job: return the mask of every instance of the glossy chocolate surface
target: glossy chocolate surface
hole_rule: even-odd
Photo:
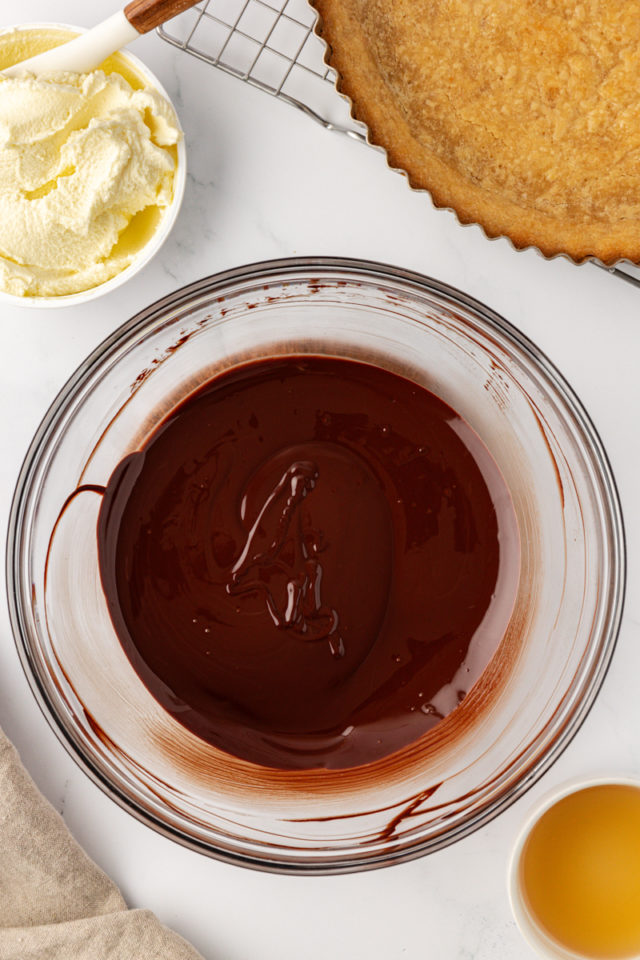
[[[505,563],[516,563],[517,526],[509,493],[494,461],[470,426],[441,400],[422,387],[385,369],[351,360],[314,356],[288,356],[250,362],[210,380],[173,410],[143,446],[117,466],[104,494],[98,525],[99,569],[112,620],[127,656],[149,690],[178,721],[218,748],[255,763],[283,769],[346,768],[369,763],[415,741],[462,701],[503,639],[514,593],[503,589]]]

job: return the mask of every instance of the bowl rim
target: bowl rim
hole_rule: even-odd
[[[63,746],[89,778],[119,805],[161,835],[221,861],[265,871],[295,875],[326,875],[356,872],[408,861],[450,845],[490,822],[522,796],[542,777],[567,747],[588,715],[606,676],[617,642],[623,611],[626,586],[626,546],[623,516],[614,475],[598,432],[573,389],[543,351],[507,320],[472,296],[448,284],[411,270],[365,259],[321,256],[275,258],[224,270],[185,285],[139,311],[104,339],[78,367],[55,397],[37,429],[23,461],[12,500],[6,544],[6,580],[10,622],[20,661],[28,683],[45,718]],[[400,281],[409,292],[435,297],[441,302],[470,312],[499,333],[531,361],[536,371],[542,373],[557,391],[588,444],[604,492],[611,526],[612,548],[609,610],[600,630],[602,650],[581,700],[572,706],[571,713],[550,747],[536,757],[509,787],[467,821],[442,834],[380,855],[355,857],[339,851],[312,862],[292,861],[241,851],[231,852],[174,828],[119,791],[85,752],[50,702],[30,648],[28,627],[23,614],[20,589],[23,518],[44,445],[58,418],[87,379],[113,351],[171,311],[173,316],[205,291],[211,297],[235,283],[288,279],[315,278],[343,270],[352,282]]]
[[[177,162],[174,177],[173,197],[170,204],[165,210],[157,230],[125,269],[98,285],[70,294],[42,296],[21,296],[0,290],[0,303],[31,309],[58,309],[88,303],[120,287],[142,270],[161,248],[171,232],[182,207],[187,181],[187,153],[184,133],[176,107],[159,78],[139,57],[125,48],[116,52],[130,62],[135,71],[141,74],[150,85],[168,101],[176,116],[181,136],[177,144]],[[0,35],[29,28],[40,29],[58,29],[85,33],[89,28],[58,22],[35,21],[8,25],[0,27]]]

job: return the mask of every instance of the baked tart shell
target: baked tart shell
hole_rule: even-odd
[[[462,225],[478,224],[490,239],[507,237],[517,249],[535,247],[546,257],[565,256],[577,263],[595,259],[608,267],[622,260],[640,263],[640,220],[623,218],[582,222],[514,202],[484,184],[464,175],[452,164],[445,162],[417,140],[381,73],[355,16],[352,0],[310,0],[318,14],[315,31],[328,47],[326,62],[338,73],[337,90],[350,100],[352,117],[367,126],[369,143],[384,150],[390,167],[405,173],[412,189],[429,192],[435,207],[453,210]]]

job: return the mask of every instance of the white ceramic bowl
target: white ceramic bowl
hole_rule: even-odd
[[[588,779],[575,779],[557,787],[542,797],[530,812],[517,838],[510,860],[508,870],[508,892],[512,912],[520,931],[527,942],[539,955],[547,960],[593,960],[593,956],[576,952],[563,946],[548,935],[528,909],[522,888],[520,869],[523,850],[532,830],[543,815],[565,797],[592,787],[607,785],[619,785],[640,788],[640,779],[621,775],[604,776]],[[634,960],[633,956],[626,960]]]
[[[138,273],[155,255],[168,237],[180,211],[185,191],[187,167],[185,142],[183,136],[176,147],[178,160],[174,180],[174,189],[172,202],[166,209],[156,231],[129,266],[106,282],[74,294],[55,296],[20,296],[0,291],[0,303],[4,302],[16,306],[31,308],[59,308],[86,303],[110,292],[121,286]],[[140,76],[172,105],[177,116],[177,111],[164,87],[159,80],[142,61],[127,51],[120,51],[120,55],[126,60],[132,71]],[[12,30],[24,30],[28,28],[86,32],[86,28],[55,22],[36,22],[24,24],[15,24],[0,29],[0,35]]]

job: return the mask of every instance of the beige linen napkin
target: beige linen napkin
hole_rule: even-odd
[[[0,730],[0,960],[201,960],[195,950],[181,938],[161,925],[151,912],[144,910],[128,910],[117,888],[87,856],[69,834],[61,818],[39,792],[19,760],[17,752]]]

